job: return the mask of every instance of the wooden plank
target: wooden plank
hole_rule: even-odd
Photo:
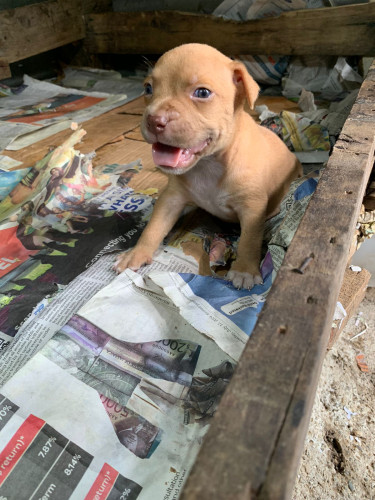
[[[140,127],[138,127],[128,133],[127,133],[125,137],[129,139],[140,141],[144,141],[144,139],[142,135]]]
[[[144,102],[144,97],[142,96],[138,98],[137,98],[132,101],[128,103],[127,103],[125,112],[128,114],[142,115],[144,110],[145,103]]]
[[[92,151],[97,150],[106,144],[116,140],[117,136],[124,135],[138,126],[140,121],[140,116],[128,114],[121,112],[122,106],[105,114],[94,118],[82,124],[87,133],[77,148],[83,153],[88,153]],[[33,165],[45,155],[51,149],[61,144],[72,132],[69,128],[18,151],[6,151],[7,156],[23,162],[22,168]]]
[[[346,311],[346,317],[342,320],[335,320],[334,323],[335,326],[331,328],[331,332],[328,344],[328,349],[332,348],[332,347],[339,337],[339,336],[344,329],[347,323],[359,306],[365,295],[366,291],[371,275],[366,269],[363,269],[359,272],[355,272],[348,268],[345,271],[343,282],[339,295],[338,300]]]
[[[3,60],[0,60],[0,80],[3,79],[10,77],[11,77],[11,71],[8,62]]]
[[[333,315],[346,265],[352,235],[355,229],[365,189],[374,160],[375,136],[374,94],[375,76],[375,63],[368,72],[368,83],[359,92],[357,104],[361,106],[365,120],[354,110],[349,117],[289,249],[235,373],[222,399],[181,497],[185,500],[208,498],[223,499],[283,499],[290,498],[309,420],[317,384],[330,333]],[[302,275],[292,271],[312,253],[315,257]]]
[[[83,12],[84,14],[91,13],[95,13],[111,11],[112,9],[112,0],[81,0]]]
[[[182,43],[197,42],[209,44],[227,54],[239,54],[330,55],[375,55],[375,3],[336,7],[285,12],[278,17],[241,22],[226,20],[214,16],[175,12],[163,12],[107,13],[88,15],[86,45],[88,50],[94,53],[118,53],[149,54],[162,53]]]
[[[0,59],[4,59],[9,63],[17,61],[64,45],[84,38],[85,34],[81,3],[74,0],[50,0],[45,2],[7,10],[0,12],[0,24],[1,28],[0,41]]]

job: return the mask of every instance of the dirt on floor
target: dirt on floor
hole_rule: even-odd
[[[365,298],[332,349],[327,352],[324,362],[302,458],[293,495],[293,500],[307,499],[312,500],[350,499],[361,500],[375,500],[375,288],[368,288]]]

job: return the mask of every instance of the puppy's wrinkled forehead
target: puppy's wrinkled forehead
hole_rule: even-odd
[[[212,47],[200,44],[187,44],[166,52],[158,61],[153,70],[151,76],[155,86],[162,86],[165,91],[174,91],[191,86],[205,84],[219,86],[229,84],[232,80],[232,72],[230,68],[231,59],[230,59]]]

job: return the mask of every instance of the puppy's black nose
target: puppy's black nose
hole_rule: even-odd
[[[163,115],[148,115],[147,120],[147,125],[150,132],[154,133],[158,133],[163,132],[168,122],[167,116]]]

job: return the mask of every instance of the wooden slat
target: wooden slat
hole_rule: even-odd
[[[332,319],[347,261],[351,238],[354,232],[365,188],[374,161],[375,103],[375,65],[374,63],[345,126],[290,247],[236,371],[222,399],[182,495],[182,500],[209,498],[222,499],[285,499],[290,498],[310,416],[316,388],[331,328]],[[315,257],[303,274],[292,272],[312,253]]]
[[[11,72],[8,61],[0,60],[0,80],[3,79],[7,78],[11,76]]]
[[[51,0],[39,4],[35,4],[8,10],[0,11],[0,59],[4,59],[10,63],[41,53],[83,38],[85,34],[81,3],[74,0]]]
[[[144,110],[145,102],[143,95],[126,104],[126,114],[142,115]]]
[[[347,323],[359,306],[365,295],[366,291],[371,275],[366,269],[363,269],[359,272],[354,272],[348,267],[345,272],[343,282],[340,291],[338,299],[346,312],[346,317],[341,320],[334,320],[328,344],[328,349],[332,348],[335,343],[344,329]]]
[[[294,54],[307,55],[375,55],[375,3],[287,12],[278,17],[242,22],[226,20],[214,16],[175,12],[102,13],[87,16],[87,30],[86,45],[88,50],[95,53],[119,53],[148,54],[161,53],[183,43],[194,42],[206,43],[215,47],[227,54],[279,54],[290,55]]]
[[[82,141],[77,147],[81,152],[85,154],[98,149],[104,145],[113,141],[120,135],[124,135],[137,127],[140,121],[140,116],[125,113],[126,105],[109,111],[109,112],[81,124],[81,125],[87,132]],[[7,156],[23,162],[21,168],[32,166],[46,154],[50,149],[59,145],[71,135],[72,131],[67,129],[18,151],[6,151]]]
[[[83,12],[85,14],[90,13],[94,13],[111,11],[112,9],[112,0],[81,0]]]

